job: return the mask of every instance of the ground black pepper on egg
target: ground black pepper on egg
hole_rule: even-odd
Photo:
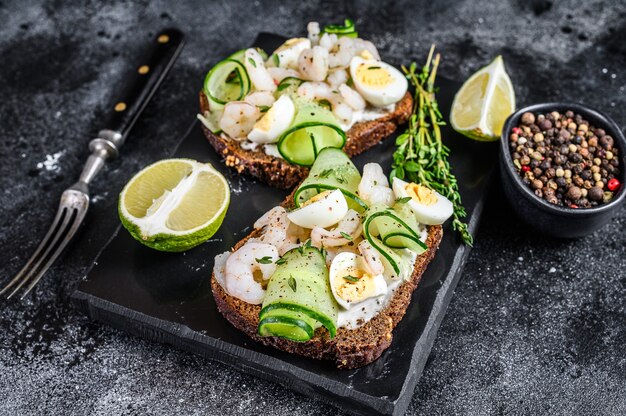
[[[547,114],[534,114],[528,111],[521,116],[519,125],[513,128],[509,134],[510,149],[514,164],[522,180],[537,196],[552,204],[574,208],[590,208],[610,201],[621,185],[617,179],[621,168],[619,161],[620,149],[615,147],[614,139],[602,129],[593,126],[579,114],[567,110],[564,114],[554,111]]]

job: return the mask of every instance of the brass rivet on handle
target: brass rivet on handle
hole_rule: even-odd
[[[149,66],[145,65],[143,65],[138,69],[138,73],[143,75],[148,73],[150,69]]]
[[[116,112],[121,112],[125,110],[126,108],[126,103],[122,102],[118,102],[115,106],[114,108]]]
[[[165,34],[161,34],[157,39],[159,43],[167,43],[169,40],[169,36]]]

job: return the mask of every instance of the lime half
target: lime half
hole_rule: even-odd
[[[472,139],[482,141],[493,141],[498,140],[504,123],[507,117],[515,111],[515,95],[513,86],[504,66],[504,62],[501,56],[497,56],[489,65],[479,70],[466,81],[454,97],[450,118],[451,125],[458,132]]]
[[[230,190],[226,179],[209,164],[199,162],[189,159],[167,159],[155,163],[143,169],[129,181],[120,194],[118,209],[120,218],[123,225],[135,239],[152,248],[163,251],[178,252],[187,250],[204,242],[214,235],[221,225],[230,201]]]

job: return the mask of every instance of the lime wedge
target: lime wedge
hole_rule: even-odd
[[[226,179],[209,164],[202,163],[189,159],[167,159],[155,163],[143,169],[129,181],[120,194],[118,209],[121,222],[134,238],[149,247],[163,251],[178,252],[187,250],[204,242],[214,235],[221,225],[230,201],[230,190]]]
[[[504,66],[504,62],[501,56],[497,56],[489,65],[479,70],[468,79],[457,93],[453,102],[450,118],[451,125],[458,132],[472,139],[480,141],[493,141],[498,140],[504,123],[507,117],[515,111],[515,95],[513,86]]]

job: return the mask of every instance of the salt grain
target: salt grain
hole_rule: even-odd
[[[37,164],[37,169],[44,169],[50,172],[57,172],[61,170],[58,164],[60,158],[64,153],[64,151],[60,151],[50,155],[46,155],[46,160]]]

